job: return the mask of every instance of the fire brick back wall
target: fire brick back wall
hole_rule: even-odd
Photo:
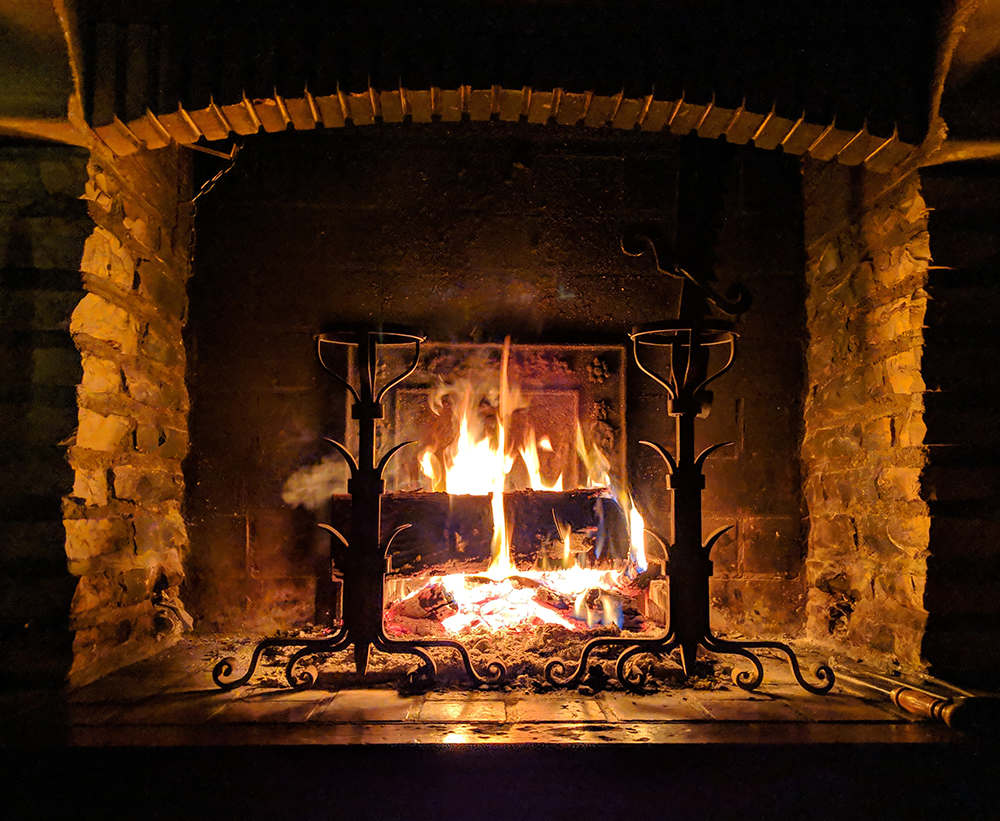
[[[877,663],[896,663],[911,669],[921,667],[921,644],[927,616],[924,601],[930,516],[921,494],[920,475],[925,462],[924,383],[921,373],[927,273],[930,254],[926,209],[915,174],[873,202],[873,194],[886,186],[885,178],[831,164],[807,163],[804,186],[807,269],[808,376],[802,454],[809,519],[809,550],[807,562],[809,637]]]
[[[693,151],[669,137],[465,124],[381,128],[363,133],[270,135],[248,143],[234,170],[201,202],[189,341],[193,447],[186,468],[192,555],[189,588],[203,627],[270,629],[312,617],[315,579],[328,561],[327,537],[315,528],[316,515],[283,503],[280,488],[293,470],[329,455],[321,436],[343,427],[344,396],[316,363],[313,334],[331,322],[352,320],[410,323],[440,340],[538,342],[623,342],[632,324],[676,316],[679,286],[652,270],[650,260],[625,258],[618,247],[623,227],[636,222],[652,223],[682,250],[689,265],[713,259],[722,287],[739,278],[753,291],[756,302],[739,327],[742,335],[736,368],[717,383],[713,416],[698,427],[702,445],[731,438],[738,446],[709,462],[705,530],[736,522],[736,533],[717,544],[713,594],[720,614],[750,630],[775,634],[799,627],[803,596],[798,446],[802,373],[801,201],[797,163],[781,156],[701,142]],[[651,525],[668,533],[669,502],[660,461],[637,440],[674,441],[662,393],[633,368],[627,377],[629,471]],[[722,211],[697,198],[714,174],[722,176]]]

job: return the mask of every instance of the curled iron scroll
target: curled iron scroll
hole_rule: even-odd
[[[649,236],[639,233],[630,233],[623,236],[621,242],[621,250],[626,256],[637,257],[642,256],[648,250],[652,256],[656,270],[665,275],[686,280],[702,290],[707,300],[721,311],[732,316],[740,315],[750,307],[751,299],[749,291],[741,284],[735,283],[726,290],[725,296],[719,294],[709,285],[704,276],[700,277],[675,264],[665,268],[661,265],[655,243]]]

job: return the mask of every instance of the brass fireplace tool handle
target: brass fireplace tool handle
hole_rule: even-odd
[[[507,671],[498,660],[487,663],[487,676],[476,672],[466,648],[459,642],[446,639],[396,640],[386,636],[383,623],[384,581],[392,540],[409,525],[400,526],[383,544],[381,533],[381,496],[384,490],[383,473],[391,457],[411,442],[399,443],[375,461],[375,423],[383,417],[382,398],[416,370],[424,335],[400,328],[375,329],[361,326],[342,329],[318,336],[317,351],[321,365],[348,389],[353,398],[352,417],[358,422],[358,453],[356,458],[344,444],[326,437],[345,460],[350,470],[351,524],[347,538],[330,525],[321,524],[339,543],[343,574],[343,619],[333,636],[319,639],[265,639],[255,646],[247,672],[230,680],[236,660],[230,657],[220,661],[213,670],[213,679],[220,688],[229,689],[249,682],[264,650],[273,647],[299,647],[286,664],[285,676],[290,686],[297,688],[311,687],[316,681],[316,669],[307,666],[296,673],[296,665],[305,657],[342,651],[353,645],[356,673],[366,675],[372,647],[384,653],[414,655],[422,663],[411,675],[415,681],[431,682],[437,673],[434,662],[426,651],[430,648],[448,648],[458,653],[468,677],[478,684],[502,684]],[[406,371],[389,379],[380,389],[376,384],[377,349],[381,345],[403,345],[414,344],[414,358]],[[323,345],[355,346],[360,383],[356,387],[345,377],[328,367],[323,355]]]
[[[764,679],[763,664],[751,650],[775,650],[787,655],[793,676],[800,686],[813,694],[826,694],[834,686],[834,672],[825,663],[815,669],[818,685],[804,680],[796,655],[789,645],[774,641],[731,641],[711,634],[709,584],[713,569],[709,551],[728,528],[719,529],[703,542],[702,521],[703,464],[712,453],[732,442],[716,444],[695,455],[695,419],[707,415],[713,397],[706,387],[730,369],[735,357],[736,334],[730,321],[708,318],[710,304],[733,316],[749,308],[749,295],[739,286],[730,289],[731,299],[724,299],[707,285],[708,277],[699,278],[678,267],[662,269],[653,242],[642,236],[623,241],[623,252],[638,257],[646,247],[652,249],[656,271],[683,281],[680,318],[636,329],[629,335],[636,367],[667,390],[667,415],[675,419],[676,453],[657,443],[641,442],[655,450],[667,464],[666,486],[673,492],[673,541],[651,531],[666,553],[665,570],[670,579],[668,629],[658,638],[601,637],[587,642],[572,674],[566,661],[554,659],[544,668],[547,681],[558,686],[575,686],[588,672],[588,657],[598,648],[622,648],[614,667],[620,683],[629,690],[642,691],[646,676],[629,662],[640,654],[663,656],[679,648],[683,673],[692,675],[699,646],[714,653],[738,655],[751,663],[753,670],[734,671],[733,682],[747,691],[755,689]],[[666,374],[657,373],[644,355],[656,348],[665,349],[669,366]],[[713,348],[723,348],[724,363],[711,371]]]

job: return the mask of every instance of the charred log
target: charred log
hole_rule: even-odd
[[[401,524],[413,524],[393,541],[391,554],[392,572],[409,573],[455,561],[488,563],[491,557],[491,542],[493,523],[489,497],[426,492],[386,493],[382,500],[382,532],[391,532]],[[512,525],[512,555],[519,565],[534,565],[541,554],[558,540],[553,514],[571,527],[575,534],[591,534],[596,543],[599,536],[602,510],[615,503],[602,497],[604,489],[579,489],[561,492],[523,490],[504,493],[505,516]],[[350,496],[334,496],[331,501],[329,523],[343,532],[350,528]]]

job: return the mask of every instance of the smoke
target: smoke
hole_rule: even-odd
[[[347,493],[348,468],[339,454],[330,454],[318,463],[301,467],[289,476],[282,488],[282,498],[285,503],[294,506],[302,506],[314,512],[318,511],[327,499],[335,493]]]

